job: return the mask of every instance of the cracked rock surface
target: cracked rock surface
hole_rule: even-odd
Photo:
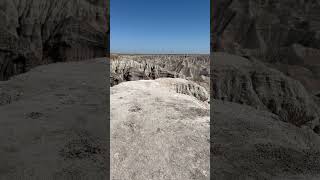
[[[111,87],[111,108],[110,112],[111,124],[111,178],[115,180],[117,179],[128,180],[151,179],[170,179],[183,180],[190,179],[205,180],[209,179],[209,104],[188,93],[177,91],[176,87],[180,84],[194,84],[183,79],[173,78],[160,78],[155,80],[144,80],[124,82]],[[199,94],[204,93],[205,89],[199,90]]]

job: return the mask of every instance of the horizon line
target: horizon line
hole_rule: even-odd
[[[191,55],[196,54],[206,55],[210,55],[210,52],[206,53],[194,53],[196,52],[190,53],[151,53],[135,52],[110,52],[110,54],[128,54],[143,55],[159,55],[163,54],[165,55],[169,54],[176,55],[185,55],[183,54],[189,55],[187,54]]]

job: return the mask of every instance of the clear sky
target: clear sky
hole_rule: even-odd
[[[111,32],[110,36],[111,52],[130,53],[209,53],[210,49],[210,0],[110,0],[110,28]]]

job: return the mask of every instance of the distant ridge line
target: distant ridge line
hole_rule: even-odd
[[[165,53],[157,54],[141,53],[109,53],[112,55],[143,55],[147,56],[162,55],[173,55],[186,56],[201,55],[210,55],[210,53],[194,53],[190,54],[186,53],[171,53],[163,54]]]

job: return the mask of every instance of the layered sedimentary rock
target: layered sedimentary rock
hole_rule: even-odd
[[[43,1],[39,0],[4,0],[0,2],[0,16],[2,20],[0,24],[0,80],[5,80],[13,75],[25,72],[31,68],[41,64],[63,61],[82,60],[94,57],[102,57],[106,55],[109,28],[108,27],[108,7],[105,1],[71,0],[47,0]]]
[[[315,95],[320,89],[320,49],[317,49],[305,47],[299,44],[294,44],[288,48],[283,52],[281,56],[281,63],[274,63],[270,64],[270,66],[279,70],[283,72],[287,75],[291,77],[300,81],[306,88],[311,94]]]
[[[210,64],[208,55],[193,55],[189,56],[177,55],[155,55],[151,56],[145,55],[121,55],[111,59],[111,85],[115,85],[120,83],[124,81],[128,81],[146,79],[155,79],[163,77],[178,78],[182,78],[191,80],[199,84],[209,90],[209,78]]]
[[[212,85],[213,97],[216,99],[220,99],[226,101],[235,102],[241,104],[249,105],[258,109],[262,109],[267,110],[282,117],[284,121],[292,121],[286,118],[291,115],[289,114],[297,113],[292,111],[301,111],[301,115],[306,117],[300,117],[293,121],[303,121],[301,122],[290,122],[300,126],[312,122],[319,126],[319,116],[320,112],[318,106],[315,102],[312,97],[300,82],[286,76],[279,71],[268,67],[259,61],[255,60],[250,60],[239,56],[222,53],[216,53],[213,55],[214,63],[213,76],[214,82]],[[312,128],[315,125],[311,125]]]
[[[213,174],[210,176],[215,179],[319,179],[320,152],[319,139],[320,128],[319,123],[319,108],[320,102],[319,97],[319,75],[320,41],[319,37],[320,27],[319,1],[311,0],[217,0],[212,3],[211,52],[220,51],[225,53],[217,53],[212,56],[213,67],[211,71],[212,77],[211,85],[213,98],[212,102],[211,149]]]
[[[225,1],[214,1],[212,20],[212,47],[211,51],[222,51],[234,54],[257,58],[262,61],[269,63],[275,68],[300,81],[307,89],[311,93],[319,92],[319,76],[320,40],[320,14],[318,10],[320,7],[319,1],[277,0],[262,0],[258,1],[254,0],[245,1],[237,0],[229,0]]]
[[[212,57],[216,79],[212,84],[217,91],[215,97],[221,99],[222,97],[229,101],[251,105],[257,107],[260,103],[271,112],[276,114],[283,113],[283,109],[292,109],[299,106],[299,109],[306,109],[303,111],[313,111],[318,113],[317,106],[307,104],[314,104],[313,100],[320,89],[319,76],[320,41],[319,36],[320,28],[319,17],[319,10],[320,5],[318,1],[292,1],[286,0],[282,1],[276,0],[270,1],[266,0],[260,1],[248,0],[250,1],[232,0],[225,1],[214,1],[212,17],[213,22],[211,38],[212,38],[212,51],[221,51],[239,56],[220,57],[220,55]],[[226,59],[230,58],[235,60],[226,67],[226,63],[221,63]],[[249,65],[239,65],[240,62],[248,61],[240,56],[250,59]],[[219,90],[216,86],[229,88]],[[238,82],[244,82],[243,87]],[[312,115],[313,118],[319,115]],[[299,80],[297,82],[292,79]]]
[[[208,180],[210,175],[209,164],[210,151],[209,144],[209,104],[204,102],[192,93],[185,93],[185,91],[177,91],[176,87],[181,87],[181,84],[194,84],[184,79],[172,78],[161,78],[154,80],[144,80],[124,82],[111,87],[111,109],[110,113],[111,125],[111,179],[121,179],[125,180],[138,179],[170,179],[183,180],[187,179]]]
[[[299,43],[305,46],[315,48],[320,48],[320,41],[319,36],[320,28],[319,9],[320,5],[319,1],[311,0],[312,1],[284,0],[249,0],[249,1],[233,0],[221,1],[223,0],[214,2],[213,17],[214,22],[213,31],[213,37],[219,39],[214,42],[216,48],[222,48],[231,51],[238,47],[249,49],[260,49],[263,51],[273,50],[269,48],[279,48],[284,46],[288,46],[295,43]]]

